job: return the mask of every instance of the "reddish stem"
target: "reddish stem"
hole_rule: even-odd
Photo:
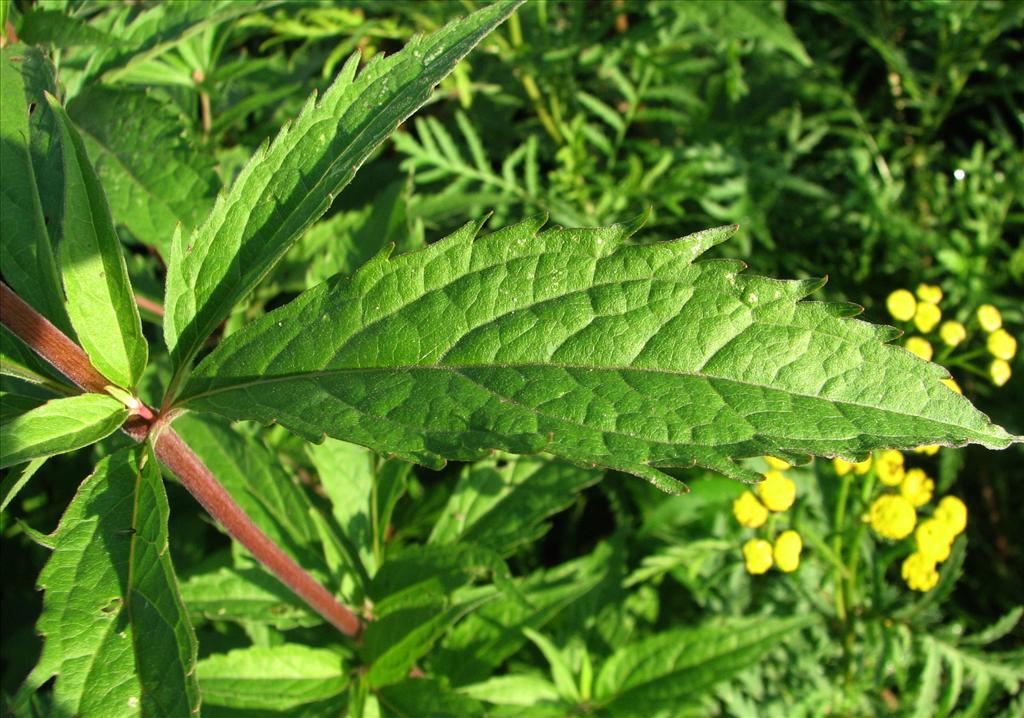
[[[236,540],[244,546],[280,580],[341,632],[358,642],[364,625],[356,614],[339,603],[334,596],[299,566],[256,526],[186,443],[168,426],[154,432],[156,454],[214,519]],[[4,283],[0,282],[0,321],[44,359],[85,391],[103,393],[110,382],[93,367],[84,351],[22,299]],[[123,430],[138,441],[144,441],[161,418],[148,407],[143,404],[124,425]]]
[[[0,282],[0,318],[3,324],[37,353],[41,357],[78,386],[88,392],[105,393],[105,388],[112,383],[96,370],[83,350],[48,320],[18,296],[6,283]]]
[[[362,622],[354,613],[339,603],[333,595],[317,582],[288,556],[255,525],[185,442],[169,427],[158,433],[155,443],[156,454],[206,510],[212,516],[223,526],[232,537],[244,546],[279,579],[342,633],[358,640],[362,630]]]

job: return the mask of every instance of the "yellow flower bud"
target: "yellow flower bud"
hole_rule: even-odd
[[[771,469],[782,471],[788,470],[792,466],[789,462],[770,456],[763,457]]]
[[[795,571],[799,565],[803,543],[801,538],[795,530],[786,530],[777,537],[774,546],[773,553],[774,561],[780,570],[787,573]]]
[[[886,304],[888,310],[891,316],[900,321],[909,321],[914,317],[917,307],[917,303],[913,295],[907,289],[898,289],[890,294],[887,299]]]
[[[904,346],[909,351],[926,361],[930,361],[933,355],[933,349],[930,343],[924,338],[917,336],[911,336],[906,341]]]
[[[768,511],[749,489],[739,496],[733,503],[733,513],[738,523],[742,526],[750,528],[757,528],[763,525],[767,519],[768,515]]]
[[[936,562],[945,561],[949,556],[955,536],[951,528],[945,523],[935,518],[931,518],[921,523],[915,531],[915,541],[919,552]]]
[[[870,454],[866,459],[860,462],[854,463],[849,462],[840,458],[833,459],[833,465],[838,475],[843,476],[847,474],[852,470],[858,475],[864,475],[870,470],[872,463],[872,458]]]
[[[987,347],[989,352],[996,357],[1008,361],[1015,356],[1017,348],[1017,343],[1015,338],[1004,329],[998,329],[990,334],[987,340]]]
[[[931,500],[934,490],[934,482],[921,468],[912,468],[906,472],[900,486],[900,493],[916,507],[922,506]]]
[[[942,315],[940,308],[936,305],[922,302],[918,304],[914,317],[914,322],[919,331],[923,333],[929,333],[936,327],[941,319]]]
[[[853,466],[854,473],[858,475],[865,475],[870,471],[873,460],[871,455],[869,454],[867,458],[860,462],[855,463]]]
[[[904,457],[902,453],[896,450],[887,450],[880,453],[877,460],[877,472],[879,480],[884,484],[888,486],[898,486],[902,482],[904,475]]]
[[[943,299],[943,293],[941,288],[937,286],[922,283],[918,285],[916,292],[917,298],[923,302],[936,305]]]
[[[946,346],[954,347],[963,342],[966,337],[966,329],[964,325],[954,320],[949,320],[942,323],[939,331],[940,337]]]
[[[978,307],[976,314],[979,324],[985,331],[990,333],[995,331],[1002,327],[1002,319],[1001,314],[997,308],[989,303]]]
[[[925,592],[932,589],[938,582],[939,577],[935,567],[935,561],[919,552],[915,552],[906,558],[902,565],[902,576],[911,590]]]
[[[940,446],[938,445],[923,445],[915,448],[914,451],[916,453],[923,454],[928,456],[932,456],[938,453]]]
[[[934,518],[944,523],[953,531],[954,538],[965,530],[967,522],[967,509],[964,503],[957,496],[947,495],[939,503],[933,515]]]
[[[912,532],[916,523],[916,512],[912,504],[904,497],[894,494],[883,494],[874,501],[869,510],[869,520],[873,529],[882,537],[895,540],[903,539]]]
[[[942,288],[934,285],[926,284],[922,284],[918,285],[918,299],[929,304],[938,304],[942,299]]]
[[[763,539],[751,539],[746,542],[742,548],[747,571],[753,575],[758,575],[763,574],[769,570],[773,563],[773,551],[772,544]]]
[[[1012,375],[1012,371],[1008,362],[1002,359],[995,359],[991,364],[989,370],[990,376],[994,385],[1000,387],[1006,384]]]
[[[765,474],[765,479],[757,485],[757,490],[761,500],[768,509],[775,512],[786,511],[793,503],[795,499],[795,483],[777,471],[770,471]]]
[[[946,378],[939,381],[945,385],[953,391],[958,394],[963,395],[963,391],[957,382],[952,378]]]

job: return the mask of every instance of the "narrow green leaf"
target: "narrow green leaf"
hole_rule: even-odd
[[[81,486],[54,533],[54,552],[39,578],[39,586],[45,590],[43,612],[36,627],[45,639],[42,656],[15,702],[23,704],[38,687],[55,675],[52,714],[102,718],[199,715],[199,695],[195,677],[196,643],[177,589],[167,543],[168,508],[155,458],[142,447],[128,447],[105,458]]]
[[[518,0],[501,1],[450,24],[430,36],[413,38],[399,54],[371,63],[356,77],[357,57],[352,57],[318,103],[312,97],[297,119],[252,158],[227,194],[220,197],[208,219],[192,234],[179,236],[172,246],[166,293],[165,337],[178,371],[188,364],[200,345],[230,311],[267,273],[308,226],[326,211],[336,194],[347,185],[358,168],[403,121],[430,99],[433,87],[451,72],[457,62],[518,6]]]
[[[372,451],[354,444],[329,439],[318,445],[307,445],[306,449],[315,467],[325,494],[331,500],[332,512],[345,538],[357,551],[362,567],[353,567],[361,574],[372,573],[376,568],[373,552],[372,508],[374,483],[377,461],[376,456]]]
[[[14,468],[7,472],[0,484],[0,511],[4,511],[36,472],[46,461],[45,457],[32,460],[22,466]]]
[[[262,623],[284,630],[302,626],[320,625],[323,621],[275,578],[261,568],[243,569],[222,568],[216,572],[193,576],[181,585],[181,594],[186,605],[192,614],[209,620]]]
[[[543,635],[526,627],[523,632],[540,650],[549,665],[551,674],[560,696],[568,702],[575,704],[582,700],[573,673],[565,656],[552,641]]]
[[[65,196],[63,237],[60,245],[61,265],[69,315],[82,345],[96,368],[114,383],[129,389],[134,387],[146,366],[148,351],[120,243],[115,232],[106,196],[93,169],[81,139],[64,110],[52,95],[47,95],[50,107],[57,116],[61,131],[65,178]]]
[[[494,676],[482,682],[460,688],[459,692],[479,700],[500,705],[532,706],[542,702],[559,703],[561,698],[555,685],[541,676],[526,674]]]
[[[308,647],[291,642],[271,647],[251,647],[213,655],[200,661],[198,665],[198,675],[204,703],[249,710],[287,710],[308,703],[325,700],[341,694],[348,684],[348,674],[340,654],[329,649]]]
[[[721,625],[668,631],[642,641],[624,646],[611,656],[601,668],[595,683],[595,698],[615,716],[649,716],[657,707],[691,701],[694,697],[760,661],[764,655],[792,634],[816,620],[812,615],[784,619],[760,617],[730,621]]]
[[[71,451],[87,446],[111,434],[120,427],[128,416],[128,411],[124,404],[110,396],[100,394],[88,393],[70,397],[53,399],[38,407],[0,424],[0,468],[9,466],[33,459]]]
[[[510,656],[517,652],[527,641],[522,628],[540,629],[567,608],[583,600],[607,578],[611,554],[607,544],[601,544],[588,556],[515,581],[516,588],[526,601],[510,594],[498,597],[480,608],[455,627],[432,656],[432,668],[451,679],[453,686],[483,681]]]
[[[47,186],[39,187],[33,162],[33,136],[45,135],[50,128],[43,96],[43,92],[56,89],[51,65],[38,49],[16,45],[3,48],[0,72],[0,208],[4,220],[0,225],[0,256],[5,281],[27,302],[61,328],[68,331],[70,326],[64,306],[61,286],[43,204]],[[39,143],[48,143],[51,138],[41,137]]]
[[[486,715],[483,705],[469,696],[453,692],[441,681],[425,678],[406,679],[399,683],[379,689],[376,693],[382,718],[481,718]]]
[[[599,480],[602,472],[585,470],[569,464],[541,457],[521,457],[505,459],[486,459],[465,468],[430,536],[431,543],[453,543],[457,541],[468,541],[506,555],[524,543],[533,542],[548,530],[543,520],[567,507],[573,500],[574,494]]]
[[[435,468],[448,459],[476,459],[492,448],[518,453],[545,451],[584,466],[602,466],[632,473],[673,492],[682,486],[660,469],[700,465],[742,480],[758,480],[760,475],[734,461],[741,457],[807,455],[856,457],[871,449],[925,444],[1006,446],[1016,440],[939,381],[947,372],[888,342],[894,330],[836,316],[832,304],[798,301],[820,286],[821,281],[781,281],[745,274],[739,261],[693,261],[705,250],[729,237],[735,228],[708,230],[677,241],[643,245],[626,242],[638,225],[540,231],[543,219],[532,219],[473,241],[480,223],[471,224],[428,248],[392,259],[380,255],[348,281],[338,279],[322,284],[228,338],[199,365],[181,396],[184,407],[217,412],[233,419],[276,421],[314,440],[325,434]]]
[[[80,93],[68,104],[67,111],[77,128],[106,193],[114,221],[127,229],[133,238],[156,249],[165,257],[169,256],[170,241],[178,222],[182,223],[183,231],[189,231],[209,209],[219,184],[210,159],[185,139],[179,116],[168,111],[167,106],[143,92],[120,91],[100,86],[92,86]]]

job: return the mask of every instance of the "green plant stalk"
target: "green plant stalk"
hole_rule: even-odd
[[[848,568],[848,575],[844,585],[845,599],[848,610],[855,606],[858,600],[858,571],[860,559],[860,544],[863,539],[867,524],[858,518],[857,526],[853,540],[849,546],[846,564]],[[852,657],[855,640],[853,617],[844,623],[844,655],[847,663],[846,672],[846,682],[847,690],[851,690],[855,671]],[[860,497],[860,506],[867,506],[873,493],[876,479],[876,471],[873,465],[865,478]]]
[[[832,553],[839,559],[840,565],[845,567],[842,562],[843,548],[843,534],[845,530],[846,508],[854,474],[852,470],[843,476],[833,519],[833,526],[834,534],[832,542]],[[844,581],[843,572],[837,567],[835,578],[835,597],[837,618],[845,625],[847,621],[847,609],[844,590]]]
[[[151,440],[158,457],[217,522],[272,573],[326,620],[347,636],[358,642],[364,624],[355,613],[338,602],[334,596],[296,563],[260,529],[235,501],[186,443],[170,428],[166,419],[140,403],[122,429],[136,441]],[[23,300],[4,283],[0,283],[0,316],[4,325],[34,351],[86,392],[105,393],[110,382],[95,369],[83,350]]]
[[[551,136],[554,141],[560,145],[564,143],[559,127],[552,117],[544,103],[544,98],[531,72],[516,70],[526,93],[532,102],[535,110],[546,132]],[[521,27],[517,14],[513,14],[508,21],[511,48],[515,49],[521,46],[523,42]]]

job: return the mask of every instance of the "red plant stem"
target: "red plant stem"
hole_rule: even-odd
[[[339,603],[334,596],[299,566],[256,526],[186,443],[169,426],[155,432],[154,448],[158,457],[177,477],[208,513],[280,580],[341,632],[358,642],[364,624],[356,614]],[[85,391],[103,393],[110,382],[94,368],[83,350],[23,300],[4,283],[0,282],[0,321],[39,355]],[[143,404],[122,428],[137,441],[144,441],[161,418]]]
[[[244,546],[279,579],[322,616],[344,634],[358,640],[362,630],[362,622],[354,613],[339,603],[334,596],[302,569],[255,525],[185,442],[170,427],[160,431],[155,443],[156,455],[179,479],[186,488],[232,537]]]
[[[82,389],[89,392],[105,393],[105,388],[113,383],[107,379],[94,368],[85,352],[59,329],[18,296],[6,283],[0,282],[0,321],[46,361]]]

